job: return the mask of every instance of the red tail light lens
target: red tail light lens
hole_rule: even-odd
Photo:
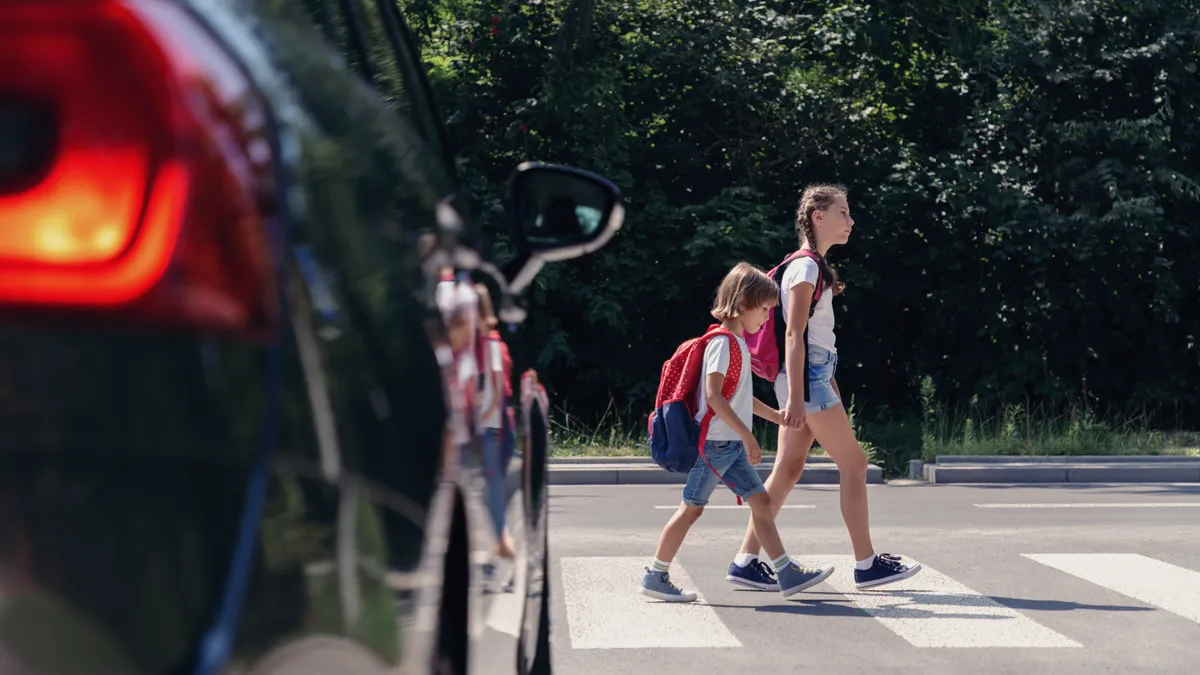
[[[145,322],[254,333],[268,331],[276,318],[273,185],[266,110],[256,91],[228,53],[180,5],[150,0],[9,0],[0,5],[0,306],[130,317]]]

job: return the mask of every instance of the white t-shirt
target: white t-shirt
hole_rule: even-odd
[[[491,406],[495,397],[497,383],[503,379],[503,364],[501,348],[499,341],[488,339],[483,350],[483,356],[484,362],[481,366],[484,374],[483,383],[483,388],[478,399],[478,409],[481,414]],[[502,414],[504,402],[500,401],[492,412],[485,418],[481,418],[480,423],[483,428],[498,429],[502,428]]]
[[[836,353],[835,320],[832,301],[833,297],[832,287],[823,289],[814,313],[808,322],[808,336],[810,344],[824,349],[832,353]],[[785,324],[789,322],[788,309],[790,291],[802,282],[807,282],[815,287],[820,274],[819,267],[816,261],[806,255],[789,262],[782,278],[781,289],[781,299]]]
[[[471,284],[457,280],[443,280],[438,282],[435,293],[436,304],[447,323],[452,315],[460,314],[473,325],[477,320],[479,297]]]
[[[729,339],[723,335],[710,340],[706,348],[704,369],[698,388],[699,392],[696,422],[699,422],[708,410],[705,390],[707,375],[716,372],[727,376],[730,363],[730,352]],[[737,335],[736,339],[742,353],[742,369],[736,390],[729,401],[734,412],[747,428],[752,428],[753,416],[753,379],[750,367],[750,354],[745,340]],[[737,441],[741,438],[730,426],[714,415],[710,423],[707,441]]]
[[[456,355],[455,369],[457,380],[455,384],[454,399],[450,408],[451,412],[451,423],[454,434],[455,442],[460,445],[469,442],[471,435],[470,420],[468,416],[473,417],[475,413],[467,407],[467,394],[470,388],[477,387],[478,371],[473,348]]]

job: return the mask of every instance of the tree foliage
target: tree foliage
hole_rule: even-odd
[[[800,190],[810,181],[838,181],[848,185],[857,226],[850,244],[832,255],[849,287],[837,304],[841,389],[873,404],[914,411],[920,380],[928,374],[945,402],[1034,400],[1049,406],[1077,404],[1122,411],[1149,409],[1200,417],[1200,252],[1200,121],[1200,2],[1002,0],[847,2],[744,0],[537,0],[501,3],[476,0],[408,0],[406,6],[447,118],[463,178],[485,232],[503,242],[503,183],[515,164],[528,158],[569,163],[607,175],[623,188],[629,212],[624,232],[598,255],[545,269],[532,292],[534,361],[561,404],[579,414],[598,416],[612,402],[640,411],[649,407],[661,363],[679,342],[702,331],[715,287],[725,270],[741,259],[769,268],[795,246],[794,211]]]

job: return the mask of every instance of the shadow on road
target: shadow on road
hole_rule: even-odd
[[[918,618],[1008,620],[1015,618],[990,614],[945,612],[925,608],[970,607],[985,608],[997,603],[1015,610],[1054,611],[1137,612],[1154,611],[1153,607],[1121,605],[1099,605],[1066,601],[987,596],[950,595],[918,590],[891,591],[885,596],[900,602],[874,608],[877,618]],[[847,599],[856,595],[831,592],[811,592],[800,598],[789,599],[785,604],[767,606],[708,604],[712,607],[819,616],[846,616],[865,617],[870,615]],[[840,599],[813,598],[814,595],[836,596]],[[871,597],[880,597],[881,593],[871,593]]]

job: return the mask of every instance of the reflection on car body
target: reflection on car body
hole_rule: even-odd
[[[491,548],[483,477],[470,455],[479,444],[457,359],[467,358],[455,336],[469,301],[440,313],[437,288],[443,269],[465,284],[487,281],[503,321],[518,323],[524,311],[518,295],[545,262],[575,257],[603,245],[621,224],[619,195],[605,179],[565,167],[528,164],[516,167],[512,193],[514,257],[498,266],[486,260],[458,203],[446,136],[397,4],[372,0],[225,0],[53,2],[10,0],[0,5],[0,62],[22,64],[0,74],[0,220],[9,232],[0,272],[0,429],[0,670],[6,673],[455,673],[550,672],[545,568],[547,400],[533,372],[520,363],[519,461],[509,479],[517,583],[498,630],[472,554]],[[534,231],[547,203],[531,197],[533,187],[549,197],[586,195],[600,216],[556,237]]]

